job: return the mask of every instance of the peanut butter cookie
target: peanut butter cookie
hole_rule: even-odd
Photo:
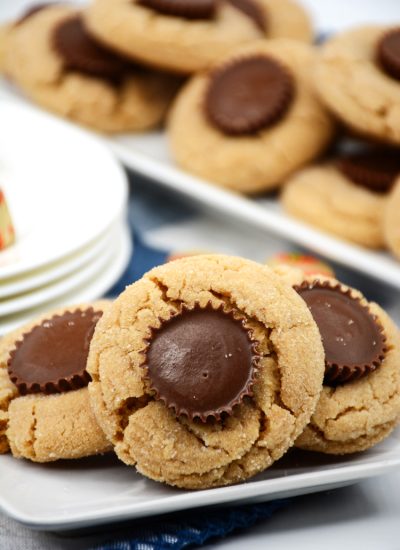
[[[86,22],[91,32],[103,43],[127,56],[140,60],[145,63],[173,71],[192,73],[206,68],[217,59],[238,45],[265,37],[272,38],[287,37],[312,42],[312,31],[310,21],[304,10],[292,0],[282,0],[278,2],[271,0],[193,0],[189,2],[177,0],[94,0],[86,13]]]
[[[323,371],[323,349],[317,328],[305,304],[287,284],[267,267],[244,259],[215,255],[201,255],[174,261],[152,270],[122,293],[98,322],[90,348],[88,368],[92,378],[89,388],[93,410],[121,460],[152,479],[185,488],[196,489],[232,484],[246,479],[267,468],[289,448],[307,424],[320,394]]]
[[[15,457],[28,459],[37,462],[47,462],[63,459],[79,458],[105,452],[111,449],[91,410],[87,387],[90,377],[86,370],[86,363],[90,341],[96,324],[108,302],[102,301],[51,312],[4,337],[0,345],[0,452],[5,453],[10,449]]]
[[[288,270],[280,276],[291,283],[308,306],[320,330],[325,352],[325,370],[324,385],[319,402],[309,424],[294,444],[300,448],[332,454],[346,454],[366,450],[387,437],[396,425],[400,417],[400,337],[398,329],[390,318],[377,304],[367,301],[361,293],[340,283],[336,279],[321,277],[306,277],[298,270]]]
[[[307,168],[292,177],[284,186],[282,197],[282,203],[285,210],[294,216],[341,238],[369,248],[381,248],[385,245],[383,226],[384,212],[391,188],[400,172],[400,155],[397,150],[384,148],[371,148],[360,152],[344,155],[327,164]]]
[[[9,33],[5,42],[4,71],[24,92],[31,99],[51,111],[97,130],[106,132],[139,131],[156,126],[162,121],[176,87],[176,79],[133,64],[106,49],[91,37],[83,23],[81,12],[68,6],[54,5],[33,12],[18,22]]]
[[[342,122],[358,133],[397,145],[400,143],[400,50],[399,29],[391,30],[385,27],[369,26],[350,30],[335,36],[323,46],[316,68],[316,80],[321,99]]]
[[[396,257],[400,259],[400,179],[399,177],[394,187],[387,200],[384,216],[383,224],[385,240],[386,244]]]
[[[210,71],[194,76],[182,90],[176,99],[169,116],[168,131],[172,155],[180,166],[195,175],[225,187],[245,193],[254,193],[277,187],[283,180],[323,151],[332,137],[333,125],[330,116],[317,99],[313,90],[310,73],[314,60],[314,51],[310,46],[292,41],[282,40],[264,41],[242,48],[219,63]]]

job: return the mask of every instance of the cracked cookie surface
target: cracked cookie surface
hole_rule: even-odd
[[[370,248],[380,248],[384,246],[383,224],[384,210],[387,200],[387,196],[370,191],[354,184],[343,175],[332,165],[322,165],[307,168],[295,175],[285,184],[281,198],[284,209],[290,214],[315,226],[342,238]]]
[[[128,287],[116,300],[98,322],[90,347],[88,370],[92,377],[89,390],[93,409],[101,426],[112,443],[119,458],[150,478],[180,487],[196,489],[224,485],[241,481],[267,468],[291,446],[310,418],[320,393],[323,373],[323,349],[317,328],[306,306],[293,290],[268,268],[247,260],[225,256],[198,256],[175,261],[150,271],[139,281]],[[260,358],[257,377],[253,387],[254,395],[233,408],[232,414],[217,421],[201,422],[182,415],[178,417],[155,396],[144,376],[144,354],[152,329],[156,329],[183,307],[207,307],[211,304],[213,308],[223,307],[244,319],[257,342]]]
[[[52,46],[53,33],[59,23],[70,17],[80,13],[71,7],[58,5],[43,9],[10,31],[5,45],[4,62],[4,71],[24,92],[31,99],[47,109],[81,124],[103,132],[141,131],[158,125],[163,119],[176,88],[176,79],[147,69],[135,68],[116,83],[75,70],[66,70],[63,59]]]
[[[307,45],[284,39],[270,41],[262,41],[239,49],[215,66],[212,71],[194,76],[184,87],[176,98],[169,114],[167,127],[169,142],[173,157],[181,167],[197,176],[213,182],[221,186],[245,193],[254,193],[274,188],[281,184],[289,176],[323,151],[332,137],[334,127],[331,117],[316,97],[311,82],[311,74],[315,57],[313,49]],[[207,89],[215,71],[235,60],[253,56],[265,56],[280,64],[290,72],[294,85],[294,96],[284,116],[274,124],[249,135],[232,136],[225,133],[210,122],[205,112],[204,105]]]
[[[36,319],[31,323],[16,330],[3,338],[0,345],[0,452],[4,453],[11,449],[13,455],[18,458],[24,458],[37,462],[48,462],[60,459],[73,459],[111,451],[111,446],[99,426],[91,409],[87,387],[69,392],[50,395],[39,393],[22,396],[10,379],[7,366],[10,354],[15,348],[15,344],[26,334],[46,320],[69,311],[92,307],[101,312],[109,305],[105,300],[91,304],[84,304],[49,312]]]
[[[217,59],[239,45],[265,37],[272,38],[286,37],[311,42],[312,38],[312,31],[309,18],[302,8],[291,0],[282,0],[278,3],[273,0],[256,0],[260,10],[265,13],[268,23],[266,30],[262,31],[253,20],[229,2],[220,2],[214,18],[202,20],[191,20],[181,17],[167,16],[148,8],[134,0],[97,0],[90,5],[86,15],[86,22],[90,30],[99,40],[125,55],[139,59],[146,63],[169,70],[190,73],[205,69]]]
[[[376,60],[377,56],[376,49],[379,40],[387,29],[383,27],[371,26],[354,29],[338,35],[331,39],[323,46],[317,63],[315,77],[321,100],[347,125],[358,133],[367,135],[373,138],[395,144],[400,144],[400,81],[390,77],[380,68]]]
[[[370,302],[357,290],[341,285],[344,290],[350,290],[353,297],[360,299],[362,304],[368,307],[383,329],[386,340],[387,350],[382,364],[374,371],[357,380],[334,387],[324,386],[316,409],[309,424],[295,442],[295,446],[303,449],[333,454],[346,454],[366,450],[387,437],[397,424],[400,417],[400,336],[398,328],[385,312],[377,304]],[[322,282],[327,281],[337,285],[338,280],[321,276],[306,278],[300,270],[287,269],[280,274],[285,280],[294,286],[306,281],[312,282],[317,279]]]

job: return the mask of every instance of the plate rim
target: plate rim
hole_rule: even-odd
[[[57,514],[43,518],[19,510],[13,505],[9,505],[0,492],[0,509],[11,518],[34,529],[50,530],[57,531],[77,529],[132,519],[137,519],[201,507],[216,506],[232,502],[240,504],[257,496],[257,501],[261,502],[260,497],[269,496],[265,501],[286,496],[291,493],[306,494],[302,489],[313,489],[307,492],[317,492],[323,490],[328,486],[332,488],[346,484],[356,483],[364,479],[386,474],[400,466],[400,440],[395,447],[363,464],[346,464],[342,466],[335,466],[319,472],[317,467],[310,472],[305,472],[263,480],[250,481],[230,486],[199,491],[188,491],[169,497],[155,498],[146,503],[140,501],[135,504],[114,506],[110,513],[105,509],[99,512],[93,509],[89,512],[80,511],[74,515]],[[197,499],[204,501],[208,497],[212,499],[212,503],[208,502],[197,503]],[[259,493],[265,486],[270,490],[263,493]],[[281,489],[275,491],[277,485],[284,485]],[[163,506],[167,505],[167,509],[160,510]],[[204,498],[195,499],[199,495]],[[310,483],[305,482],[311,478]]]
[[[343,265],[366,276],[380,281],[400,289],[400,262],[383,251],[373,251],[340,239],[300,221],[283,212],[277,212],[267,206],[273,199],[268,198],[255,200],[231,191],[205,180],[199,178],[181,169],[175,164],[170,164],[123,142],[126,136],[102,137],[103,140],[125,166],[148,178],[151,183],[163,186],[225,215],[286,239],[317,254]],[[166,132],[154,131],[146,134],[146,136],[167,140]],[[141,136],[130,136],[137,140]],[[280,206],[277,200],[274,204]]]
[[[115,253],[114,262],[110,262],[110,268],[103,272],[100,283],[93,279],[91,279],[74,290],[70,291],[47,303],[46,308],[51,309],[59,307],[63,305],[73,305],[82,302],[96,300],[103,296],[121,276],[129,263],[129,258],[132,256],[133,244],[128,223],[122,223],[120,236],[121,242],[121,248]],[[5,330],[2,326],[0,317],[0,336],[9,332],[29,321],[30,318],[40,315],[43,309],[32,308],[27,316],[22,316],[14,323],[7,323]]]
[[[109,247],[100,254],[84,265],[78,267],[78,269],[73,271],[67,276],[51,282],[39,288],[33,289],[22,296],[13,297],[6,299],[0,301],[0,323],[2,317],[16,314],[33,308],[43,304],[45,308],[47,303],[58,298],[83,286],[97,275],[99,275],[113,258],[115,253],[112,247]],[[18,308],[7,312],[7,307],[11,309],[16,302]],[[6,311],[2,308],[6,303]]]
[[[92,243],[82,248],[69,256],[51,264],[46,268],[40,269],[40,272],[32,276],[28,274],[18,278],[15,283],[11,277],[11,282],[5,284],[1,280],[0,293],[0,304],[3,302],[21,294],[34,292],[41,287],[48,286],[70,276],[79,269],[84,269],[88,264],[96,259],[97,255],[103,253],[107,248],[112,238],[117,234],[121,221],[117,220],[108,228]]]

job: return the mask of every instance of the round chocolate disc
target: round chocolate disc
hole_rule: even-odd
[[[267,27],[266,15],[265,12],[257,1],[258,0],[228,0],[232,5],[239,10],[249,17],[261,31],[265,32]]]
[[[349,179],[356,184],[378,193],[385,193],[389,191],[400,174],[400,151],[387,148],[376,148],[342,156],[337,160],[336,164],[340,171]]]
[[[200,417],[204,422],[209,417],[219,418],[223,411],[231,415],[233,406],[241,402],[245,395],[252,395],[252,388],[258,356],[249,333],[243,326],[243,322],[219,309],[197,307],[191,310],[186,310],[163,323],[160,329],[154,331],[147,350],[145,365],[152,389],[156,391],[156,397],[161,400],[178,415],[185,414],[190,418]]]
[[[131,64],[105,48],[94,40],[88,33],[80,16],[73,16],[59,23],[55,29],[53,35],[53,46],[58,54],[62,57],[66,70],[79,71],[94,76],[107,79],[119,79],[132,68]]]
[[[208,117],[215,126],[226,134],[238,135],[251,134],[271,126],[284,116],[292,100],[294,91],[293,79],[286,69],[273,59],[262,55],[257,55],[250,57],[239,59],[228,64],[212,74],[206,96],[205,107]]]
[[[15,384],[22,395],[41,392],[46,394],[66,392],[86,386],[90,380],[90,376],[86,370],[86,365],[90,344],[96,324],[103,313],[90,309],[84,311],[78,310],[54,316],[50,319],[35,327],[28,333],[23,336],[22,340],[17,342],[15,349],[11,352],[8,364],[8,370],[11,381]]]
[[[317,281],[311,284],[305,283],[296,289],[307,305],[319,329],[324,347],[326,368],[324,383],[329,386],[354,380],[376,369],[381,363],[385,354],[385,338],[380,327],[368,309],[339,286],[332,287]]]
[[[390,76],[400,81],[400,28],[396,28],[386,33],[378,43],[377,50],[377,55],[378,61],[385,72]]]
[[[139,3],[143,6],[151,9],[161,14],[166,15],[185,18],[186,19],[212,19],[214,16],[216,8],[217,0],[140,0]]]

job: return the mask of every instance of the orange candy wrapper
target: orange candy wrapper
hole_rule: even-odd
[[[268,259],[266,263],[271,267],[282,265],[299,269],[303,271],[307,275],[322,275],[330,277],[334,277],[336,275],[330,265],[315,257],[294,252],[292,253],[280,253]]]

